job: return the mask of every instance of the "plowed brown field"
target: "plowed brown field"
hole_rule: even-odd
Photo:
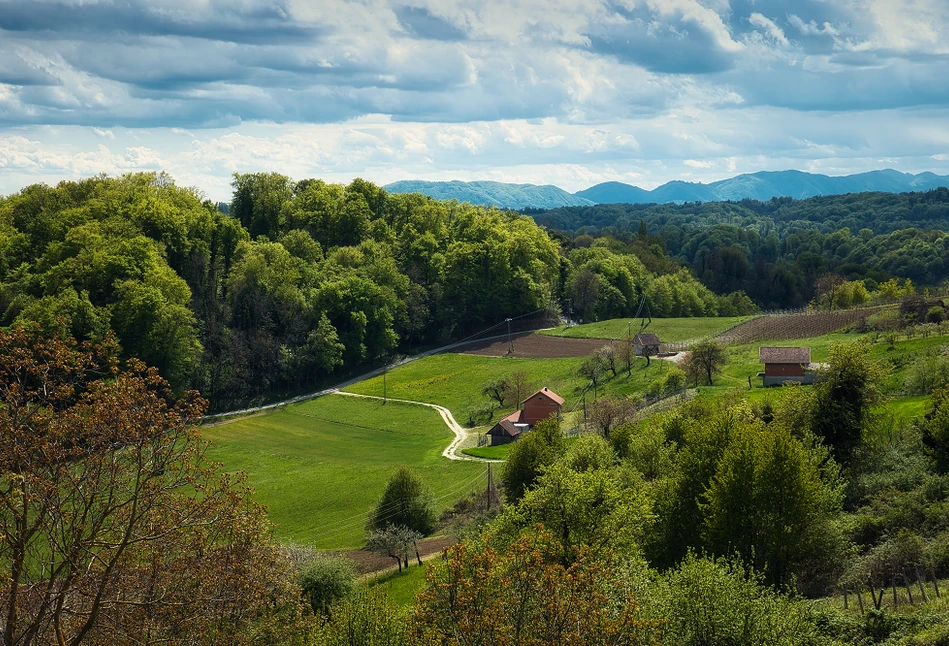
[[[825,335],[862,320],[881,309],[882,308],[827,312],[792,314],[760,317],[739,325],[716,336],[717,340],[726,345],[737,345],[759,341],[802,339]]]
[[[497,357],[510,356],[522,358],[565,358],[589,356],[599,348],[610,343],[610,340],[596,339],[584,339],[547,336],[534,333],[512,335],[514,349],[514,353],[509,355],[509,345],[506,338],[474,341],[454,349],[458,353]]]

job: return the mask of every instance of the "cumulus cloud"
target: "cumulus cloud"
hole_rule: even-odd
[[[772,20],[760,13],[754,12],[749,17],[749,22],[753,25],[762,29],[775,41],[780,44],[787,46],[789,42],[785,35],[783,30]]]
[[[225,195],[232,171],[273,169],[295,176],[350,177],[361,174],[382,182],[411,176],[542,180],[542,170],[576,188],[597,178],[659,182],[676,176],[703,177],[793,162],[800,168],[857,168],[887,158],[906,171],[943,163],[948,141],[942,111],[949,102],[949,3],[940,0],[499,0],[125,0],[0,0],[0,190],[14,190],[22,180],[161,167]]]

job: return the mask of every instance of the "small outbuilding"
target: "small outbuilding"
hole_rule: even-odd
[[[509,443],[517,440],[523,432],[528,430],[537,423],[553,416],[561,417],[564,400],[558,395],[545,386],[522,401],[521,408],[509,414],[497,422],[487,433],[490,438],[490,445],[497,445]]]
[[[759,347],[759,361],[765,365],[764,371],[757,374],[763,379],[763,386],[778,386],[788,382],[797,382],[803,384],[810,384],[814,382],[816,371],[811,370],[810,353],[810,348],[804,347]]]
[[[640,333],[635,335],[633,340],[634,346],[634,352],[636,356],[655,356],[659,354],[661,342],[657,334],[649,333]]]

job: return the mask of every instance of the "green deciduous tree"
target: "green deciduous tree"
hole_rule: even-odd
[[[501,475],[501,480],[506,499],[517,502],[535,481],[545,466],[553,463],[559,454],[563,443],[559,420],[552,417],[537,424],[529,431],[521,436],[512,447]]]
[[[811,417],[811,427],[814,433],[832,447],[835,457],[842,462],[848,461],[854,449],[858,446],[871,419],[871,409],[881,398],[880,382],[883,374],[881,368],[868,356],[867,347],[863,342],[848,344],[836,344],[830,347],[827,370],[822,371],[820,381],[814,385],[810,411]]]
[[[381,530],[389,526],[400,526],[427,536],[434,530],[436,517],[430,493],[425,489],[420,477],[408,467],[401,467],[391,476],[381,499],[370,520],[370,529]]]

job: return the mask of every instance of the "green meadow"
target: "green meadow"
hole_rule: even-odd
[[[474,462],[450,461],[440,455],[453,436],[436,412],[423,406],[336,395],[288,406],[272,413],[203,428],[202,434],[215,443],[209,457],[222,463],[227,471],[245,471],[259,501],[268,507],[278,537],[329,549],[360,547],[363,541],[366,518],[378,500],[392,471],[403,463],[415,468],[432,491],[443,509],[483,482],[485,465]],[[588,381],[576,372],[584,358],[548,359],[500,358],[458,354],[441,354],[420,359],[391,370],[386,377],[388,397],[438,404],[448,407],[462,425],[469,425],[469,411],[490,402],[480,393],[484,382],[524,370],[535,387],[548,386],[566,399],[565,416],[569,421]],[[927,411],[929,397],[907,397],[905,386],[918,359],[937,352],[949,342],[949,336],[900,338],[891,344],[879,335],[837,333],[809,339],[753,343],[727,348],[728,360],[712,386],[700,386],[701,397],[740,396],[754,401],[777,397],[781,390],[760,388],[758,353],[759,345],[809,346],[813,362],[825,361],[833,343],[851,343],[869,336],[869,354],[887,368],[886,390],[890,396],[879,412],[889,415],[897,426]],[[653,360],[648,369],[642,359],[637,361],[631,375],[606,376],[598,389],[598,396],[642,394],[655,380],[661,380],[672,367],[668,362]],[[350,392],[382,396],[384,379],[377,377],[348,387]],[[510,449],[506,446],[465,449],[467,455],[503,459]],[[492,420],[508,412],[511,406],[495,409]],[[712,328],[706,319],[691,330]]]
[[[391,473],[401,465],[408,465],[418,472],[435,497],[438,508],[445,509],[484,481],[485,466],[478,463],[448,460],[440,454],[454,437],[435,410],[420,406],[335,395],[287,406],[270,414],[251,417],[201,429],[202,436],[214,443],[208,457],[223,464],[226,472],[245,471],[257,501],[266,506],[277,537],[327,549],[358,548],[363,544],[367,517],[380,498]]]
[[[745,316],[741,317],[704,317],[682,318],[655,318],[643,332],[657,334],[662,342],[683,342],[716,335],[754,317]],[[639,332],[642,319],[623,318],[572,326],[564,326],[542,331],[541,334],[574,338],[589,338],[620,339]]]
[[[579,404],[582,391],[589,382],[578,374],[578,369],[586,358],[537,359],[494,357],[447,353],[426,357],[400,366],[388,372],[386,378],[386,387],[389,397],[438,404],[449,408],[459,424],[468,425],[470,409],[490,402],[481,392],[483,385],[492,380],[520,371],[526,372],[535,388],[547,386],[565,399],[564,411],[572,410]],[[618,376],[604,379],[597,395],[628,395],[642,393],[653,380],[660,378],[669,370],[669,363],[654,359],[648,369],[644,360],[637,360],[629,376],[617,366]],[[383,396],[383,377],[379,376],[347,387],[346,392]],[[494,411],[493,420],[513,410],[513,405]]]

